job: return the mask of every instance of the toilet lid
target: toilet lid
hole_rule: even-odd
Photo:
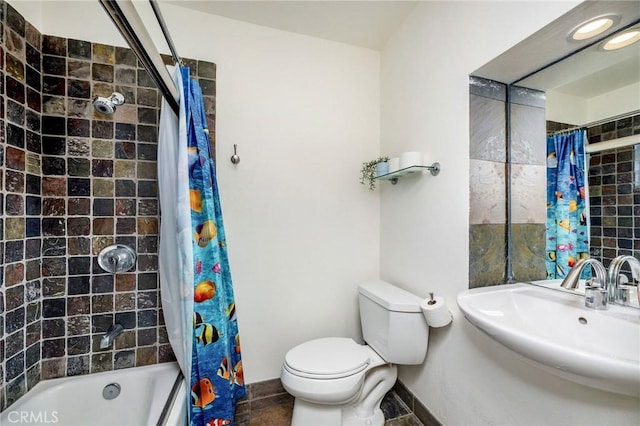
[[[350,338],[323,338],[310,341],[299,345],[290,350],[285,357],[285,365],[290,369],[304,376],[310,376],[326,378],[338,378],[355,374],[365,369],[371,361],[366,347],[358,344]]]

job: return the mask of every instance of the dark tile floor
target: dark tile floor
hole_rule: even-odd
[[[264,398],[258,398],[242,402],[238,405],[238,409],[236,413],[236,424],[239,426],[286,426],[290,425],[293,408],[293,398],[287,394],[281,394]],[[422,426],[422,424],[418,419],[407,407],[392,389],[385,397],[382,402],[381,407],[386,419],[385,426]]]

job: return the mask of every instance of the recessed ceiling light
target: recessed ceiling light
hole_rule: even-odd
[[[640,40],[640,27],[636,27],[624,31],[605,41],[602,45],[602,50],[614,50],[622,48],[630,45]]]
[[[568,38],[573,41],[582,41],[596,36],[604,32],[619,22],[619,17],[616,15],[605,15],[603,16],[599,16],[582,23],[571,31]]]

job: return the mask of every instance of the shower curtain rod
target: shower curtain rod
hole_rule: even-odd
[[[170,50],[175,64],[181,64],[182,62],[178,54],[165,22],[162,14],[156,0],[149,0],[151,6],[154,13],[159,24],[168,46]]]
[[[570,127],[568,128],[550,132],[547,132],[547,135],[552,135],[564,133],[582,129],[586,129],[609,122],[616,121],[626,118],[632,117],[640,114],[640,110],[634,110],[634,111],[603,119],[577,126]]]
[[[146,29],[131,0],[98,0],[151,77],[175,114],[179,116],[179,103],[180,95],[151,37]],[[151,4],[173,56],[174,61],[179,65],[180,59],[172,42],[161,14],[154,1],[150,0]]]
[[[639,134],[589,144],[585,145],[585,153],[596,153],[640,144],[640,135]],[[569,132],[577,130],[586,130],[589,128],[606,123],[640,115],[640,110],[635,110],[633,111],[582,125],[547,133],[547,136],[555,135]]]

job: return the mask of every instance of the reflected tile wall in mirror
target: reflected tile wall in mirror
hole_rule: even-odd
[[[512,241],[512,265],[514,278],[519,281],[525,281],[545,279],[546,275],[545,264],[546,202],[546,146],[545,123],[545,92],[514,86],[510,89],[511,113],[511,219]]]
[[[640,188],[634,185],[635,176],[640,165],[635,159],[638,147],[628,147],[591,154],[589,162],[589,189],[591,224],[591,256],[601,259],[607,268],[613,258],[619,255],[633,255],[640,260]],[[601,142],[640,133],[640,114],[636,116],[609,122],[589,128],[587,132],[590,145]]]

